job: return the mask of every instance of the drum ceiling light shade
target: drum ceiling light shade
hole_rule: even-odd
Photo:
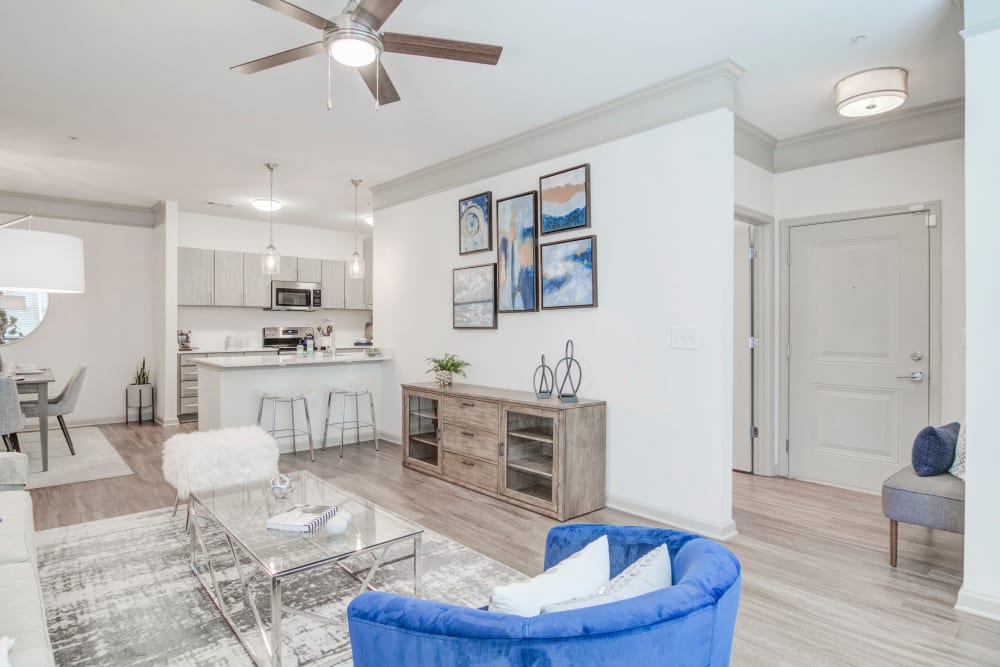
[[[860,117],[876,115],[896,109],[906,101],[908,94],[908,71],[902,68],[892,67],[872,69],[856,73],[844,78],[835,85],[836,109],[839,114],[848,117]]]
[[[61,293],[83,293],[85,289],[84,256],[83,239],[63,234],[28,230],[0,229],[0,291],[7,290],[54,292]]]

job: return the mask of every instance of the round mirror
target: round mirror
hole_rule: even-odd
[[[48,292],[36,292],[8,290],[0,292],[0,344],[6,344],[18,341],[34,332],[40,325],[47,313],[48,305]]]

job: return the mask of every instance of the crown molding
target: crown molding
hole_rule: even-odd
[[[726,60],[653,85],[508,138],[372,187],[374,209],[379,210],[447,189],[619,139],[721,108],[736,110],[736,82],[745,71],[731,60]]]
[[[778,141],[774,156],[774,169],[776,173],[950,140],[964,138],[964,99],[959,98],[930,104],[879,117],[847,123]]]
[[[735,154],[773,173],[775,171],[774,164],[774,156],[778,142],[776,138],[742,118],[737,116],[735,120],[734,147]]]
[[[969,27],[959,32],[960,35],[964,40],[981,35],[994,32],[1000,29],[1000,19],[997,19],[974,26]]]
[[[0,212],[9,214],[30,215],[40,217],[120,225],[152,228],[154,223],[154,209],[149,208],[29,194],[0,191]]]

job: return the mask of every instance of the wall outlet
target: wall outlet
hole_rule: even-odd
[[[671,347],[674,349],[685,349],[694,350],[700,348],[700,339],[698,329],[693,327],[671,327]]]

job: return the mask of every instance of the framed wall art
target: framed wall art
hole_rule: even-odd
[[[453,269],[453,329],[497,329],[496,293],[497,285],[496,281],[497,269],[496,263]]]
[[[502,313],[509,312],[526,312],[537,311],[537,192],[533,191],[497,200],[496,211],[498,264],[498,311]]]
[[[540,256],[541,274],[541,309],[589,307],[597,307],[596,235],[542,244]]]
[[[541,218],[540,233],[547,234],[581,228],[590,227],[590,185],[589,164],[584,164],[541,177],[539,181],[539,188],[541,204]]]
[[[484,192],[459,201],[459,225],[460,255],[468,254],[476,252],[492,250],[492,226],[491,222],[492,192]]]

